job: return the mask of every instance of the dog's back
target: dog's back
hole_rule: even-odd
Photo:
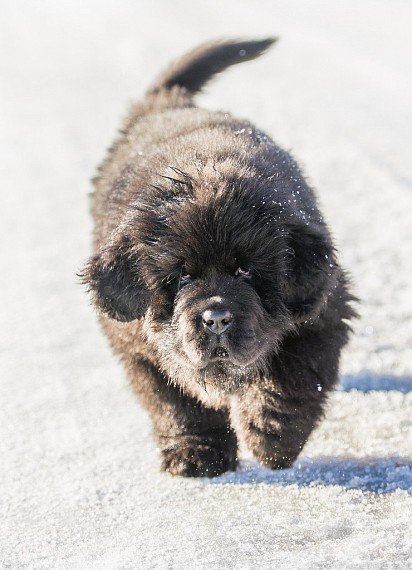
[[[116,227],[131,199],[137,197],[142,190],[147,190],[155,171],[162,174],[166,165],[190,164],[194,168],[199,161],[203,166],[208,157],[213,155],[213,149],[218,149],[221,156],[231,156],[237,170],[240,164],[250,161],[258,145],[268,141],[268,137],[247,121],[234,118],[226,112],[213,111],[197,108],[194,103],[194,97],[212,78],[232,65],[252,60],[260,56],[275,42],[276,37],[255,41],[219,41],[209,42],[194,49],[168,67],[148,90],[143,100],[133,105],[126,119],[120,136],[110,148],[107,157],[100,167],[98,174],[93,180],[95,187],[93,197],[92,212],[96,223],[95,234],[95,246]],[[290,156],[272,143],[275,152],[270,163],[273,169],[279,161],[285,169],[289,165],[294,172],[296,167]]]

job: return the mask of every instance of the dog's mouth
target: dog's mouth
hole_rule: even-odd
[[[236,373],[254,365],[255,361],[263,362],[263,343],[251,342],[256,340],[255,337],[251,338],[241,338],[237,344],[223,334],[220,338],[212,339],[207,339],[203,346],[199,343],[191,342],[185,342],[183,345],[182,356],[189,365],[196,369],[216,373],[219,369],[228,373]]]
[[[229,354],[226,348],[225,348],[221,346],[217,346],[212,350],[211,355],[211,359],[212,361],[217,360],[224,360],[229,359]]]

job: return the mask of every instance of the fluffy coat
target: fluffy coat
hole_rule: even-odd
[[[134,106],[119,137],[99,171],[93,195],[94,251],[81,276],[88,287],[111,345],[123,362],[133,386],[151,415],[155,436],[162,453],[162,468],[175,475],[214,476],[237,467],[237,437],[241,436],[261,464],[274,469],[291,466],[320,418],[327,395],[337,381],[340,351],[348,339],[349,321],[354,315],[348,285],[314,195],[293,158],[249,122],[233,118],[227,113],[202,110],[194,106],[193,97],[213,75],[236,63],[257,57],[273,43],[273,39],[245,42],[214,42],[195,49],[165,71],[140,104]],[[217,334],[214,324],[223,323]]]

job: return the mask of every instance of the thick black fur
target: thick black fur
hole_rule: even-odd
[[[340,351],[348,337],[348,321],[354,314],[348,302],[352,300],[327,227],[317,207],[316,198],[293,159],[250,123],[232,118],[227,114],[196,109],[192,97],[211,77],[232,64],[259,56],[274,40],[215,43],[198,48],[167,69],[140,105],[134,106],[121,135],[101,167],[93,195],[94,253],[82,274],[101,316],[101,321],[115,351],[122,358],[134,387],[151,415],[162,454],[163,470],[187,476],[216,475],[237,466],[237,435],[241,435],[261,463],[274,469],[288,466],[294,461],[321,416],[327,392],[336,384]],[[205,310],[227,309],[233,318],[230,328],[219,336],[210,334],[202,318]]]

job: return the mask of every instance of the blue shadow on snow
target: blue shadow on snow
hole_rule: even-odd
[[[262,467],[253,461],[242,461],[240,466],[236,472],[229,472],[219,477],[207,480],[209,484],[240,485],[267,484],[281,486],[297,485],[299,487],[338,486],[343,488],[385,494],[399,490],[407,490],[412,491],[412,463],[409,459],[396,456],[390,457],[361,459],[322,457],[312,459],[306,457],[298,458],[292,468],[283,470],[272,471]]]
[[[356,390],[365,393],[372,391],[398,391],[405,394],[412,391],[412,376],[401,376],[381,375],[366,371],[353,375],[347,375],[342,377],[337,389],[346,392],[353,390]]]

